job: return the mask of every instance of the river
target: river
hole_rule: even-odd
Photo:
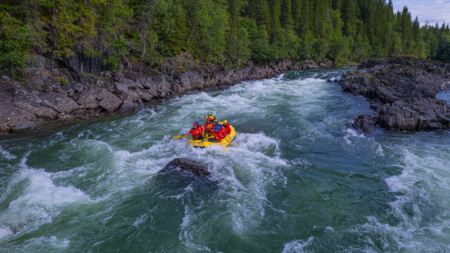
[[[48,136],[35,136],[0,141],[0,252],[387,252],[450,252],[450,131],[420,132],[390,132],[379,128],[369,135],[351,129],[352,120],[362,113],[372,113],[368,103],[364,98],[343,92],[337,83],[326,83],[327,78],[338,78],[346,69],[292,71],[272,79],[244,82],[224,91],[193,92],[152,106],[134,115],[85,125],[75,125]],[[188,132],[193,122],[201,120],[210,111],[221,120],[226,119],[236,128],[238,134],[228,153],[220,148],[197,149],[186,146],[187,139],[174,140],[172,136]],[[170,160],[180,157],[193,159],[208,165],[213,175],[206,179],[158,173]]]

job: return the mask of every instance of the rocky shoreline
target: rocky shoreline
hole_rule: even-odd
[[[371,133],[375,128],[375,124],[390,130],[402,131],[407,130],[429,130],[450,129],[450,106],[445,101],[436,99],[436,93],[450,89],[450,64],[430,62],[425,60],[406,57],[401,58],[369,60],[361,63],[356,71],[350,71],[342,75],[339,83],[344,91],[357,95],[361,95],[367,98],[375,112],[375,115],[361,115],[354,121],[353,128],[360,129],[367,133]]]
[[[254,66],[250,63],[246,68],[226,70],[222,67],[208,67],[178,71],[169,67],[157,74],[149,75],[145,69],[131,68],[127,71],[103,71],[96,74],[80,73],[80,68],[69,65],[56,64],[41,56],[35,56],[35,60],[30,63],[28,68],[24,70],[22,79],[11,81],[4,73],[0,78],[0,134],[4,135],[46,132],[45,126],[50,124],[65,125],[72,124],[80,120],[91,119],[107,115],[134,113],[144,109],[144,103],[155,102],[191,91],[215,88],[222,89],[243,81],[270,78],[290,70],[313,69],[334,67],[331,62],[322,63],[318,65],[311,61],[302,63],[286,60],[273,62],[260,66]],[[344,91],[366,97],[374,110],[374,115],[360,115],[355,121],[352,127],[371,133],[377,125],[390,130],[427,130],[450,129],[450,106],[444,101],[436,99],[436,93],[450,89],[450,64],[436,63],[414,58],[400,57],[401,58],[368,60],[359,64],[358,69],[344,74],[339,82]]]
[[[220,67],[212,67],[179,71],[168,68],[158,74],[148,75],[146,71],[132,69],[128,71],[103,71],[96,74],[80,73],[80,68],[72,66],[70,61],[62,66],[55,63],[41,56],[35,56],[28,68],[24,70],[22,79],[17,81],[11,81],[5,74],[0,77],[0,134],[7,135],[12,133],[19,134],[45,131],[40,127],[49,124],[71,124],[77,120],[98,117],[108,114],[133,113],[142,110],[145,102],[152,102],[178,95],[191,91],[212,88],[223,88],[247,80],[270,78],[287,71],[292,70],[326,68],[333,67],[331,62],[322,63],[318,65],[310,60],[302,63],[285,60],[274,62],[261,66],[254,66],[250,63],[246,68],[226,70]]]

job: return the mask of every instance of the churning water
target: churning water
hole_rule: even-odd
[[[342,252],[441,252],[450,251],[450,136],[449,131],[397,133],[377,129],[374,134],[366,135],[351,128],[352,120],[362,113],[372,113],[364,98],[344,93],[338,85],[324,80],[339,77],[345,69],[319,71],[293,71],[274,79],[245,82],[225,91],[195,92],[170,100],[131,116],[85,126],[75,126],[46,137],[30,137],[0,141],[0,251],[5,252]],[[187,133],[193,122],[198,121],[209,111],[234,125],[238,133],[233,147],[226,153],[220,148],[197,149],[186,146],[186,139],[173,140],[172,136]],[[157,174],[166,164],[176,157],[190,158],[208,165],[213,175],[207,179],[197,179],[187,175]]]

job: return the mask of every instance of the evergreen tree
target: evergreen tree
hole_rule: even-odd
[[[355,33],[356,17],[356,1],[354,0],[346,0],[348,1],[343,1],[342,6],[342,16],[344,23],[343,31],[346,36],[354,37]]]
[[[405,6],[401,14],[401,31],[402,36],[401,37],[403,44],[403,54],[407,55],[408,54],[412,53],[413,49],[415,45],[414,40],[412,29],[412,25],[411,16],[406,6]]]
[[[238,65],[245,63],[250,57],[250,53],[249,44],[250,44],[249,37],[247,30],[242,26],[243,19],[241,16],[241,12],[243,12],[246,4],[246,2],[241,0],[232,0],[228,2],[229,6],[230,20],[230,31],[227,37],[227,54],[232,62]]]
[[[26,63],[27,51],[30,44],[30,39],[28,34],[29,26],[21,24],[21,22],[5,13],[0,13],[0,64],[6,66],[10,69],[10,73],[13,79],[16,77],[17,69],[26,67]]]
[[[282,12],[281,19],[281,23],[282,27],[288,27],[288,26],[293,28],[294,24],[293,18],[292,15],[292,1],[290,0],[282,0],[281,3],[280,13],[281,12]]]
[[[314,27],[313,31],[315,36],[313,37],[320,39],[325,38],[327,33],[327,23],[328,25],[327,18],[327,6],[325,2],[327,1],[323,0],[317,0],[316,2],[315,0],[314,11]]]
[[[266,27],[263,25],[259,27],[254,19],[250,18],[244,18],[243,25],[249,34],[250,43],[250,47],[252,54],[251,56],[254,60],[263,62],[270,59],[270,53],[269,38]]]
[[[302,12],[302,1],[300,0],[293,0],[291,1],[292,9],[292,18],[295,32],[298,34],[300,33],[301,18]]]
[[[334,10],[340,10],[341,8],[342,0],[332,0],[332,6]]]
[[[312,0],[304,0],[302,3],[301,10],[301,14],[300,23],[299,28],[300,26],[300,36],[303,38],[312,38],[312,28],[313,18],[312,20],[313,9]]]

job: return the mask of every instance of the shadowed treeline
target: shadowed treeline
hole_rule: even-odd
[[[420,27],[417,17],[413,22],[407,7],[401,12],[394,13],[392,1],[378,0],[227,0],[147,0],[4,0],[0,5],[0,64],[12,70],[25,67],[27,54],[38,54],[54,59],[64,59],[76,55],[88,59],[94,58],[107,69],[119,69],[124,65],[143,64],[158,70],[165,61],[175,65],[177,61],[183,61],[182,66],[195,66],[200,63],[213,63],[229,67],[237,67],[247,64],[249,58],[257,63],[283,59],[303,61],[309,59],[319,62],[327,58],[338,63],[357,62],[374,57],[389,57],[403,55],[446,61],[450,61],[450,30],[447,24]]]

